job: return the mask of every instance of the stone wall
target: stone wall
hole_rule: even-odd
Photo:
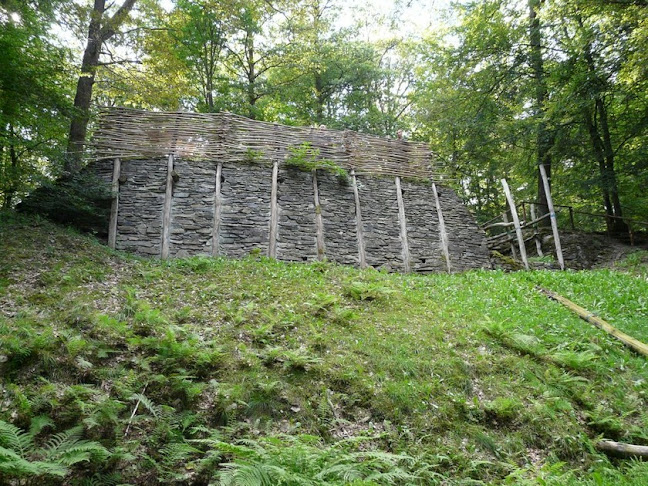
[[[285,261],[314,261],[321,257],[342,264],[360,265],[359,234],[363,238],[365,265],[396,271],[405,270],[403,238],[399,215],[395,177],[356,177],[362,223],[358,229],[353,180],[345,182],[322,170],[317,171],[318,207],[315,199],[312,173],[281,167],[277,168],[276,202],[272,200],[273,166],[259,164],[220,163],[220,185],[216,181],[219,164],[214,161],[192,161],[177,159],[173,163],[173,177],[168,244],[169,256],[216,255],[239,258],[253,252],[271,254],[270,235],[276,234],[275,257]],[[162,246],[165,193],[167,181],[167,158],[122,161],[118,198],[116,248],[148,256],[161,256]],[[439,221],[431,184],[423,182],[402,181],[401,186],[410,269],[417,272],[447,272],[447,265],[442,253]],[[458,271],[474,268],[490,268],[485,236],[453,190],[447,187],[437,186],[448,238],[451,270]],[[112,160],[105,159],[92,164],[89,168],[109,184],[112,178]],[[318,255],[318,228],[316,218],[321,213],[324,249],[323,255]],[[271,231],[273,204],[276,212],[276,229]]]

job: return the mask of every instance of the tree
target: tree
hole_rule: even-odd
[[[90,16],[86,46],[84,50],[81,67],[81,73],[78,79],[74,101],[74,111],[71,119],[67,149],[67,156],[65,166],[65,173],[72,174],[79,171],[81,167],[83,151],[85,144],[92,100],[93,87],[97,70],[101,63],[102,48],[107,41],[112,38],[127,19],[137,0],[124,0],[111,17],[107,13],[106,0],[95,0]]]
[[[42,179],[56,175],[61,171],[57,162],[65,134],[65,119],[69,111],[67,83],[68,79],[67,50],[54,45],[48,38],[47,34],[54,17],[55,1],[41,1],[36,4],[5,0],[0,3],[0,102],[0,207],[11,207]]]

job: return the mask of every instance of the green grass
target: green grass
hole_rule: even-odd
[[[648,484],[646,463],[612,461],[593,450],[600,437],[648,445],[648,361],[534,290],[538,284],[556,291],[647,343],[648,284],[639,261],[611,270],[580,272],[473,272],[457,275],[402,275],[360,270],[328,264],[287,264],[256,256],[240,260],[197,258],[170,261],[144,260],[110,251],[92,239],[37,219],[0,212],[0,420],[19,431],[29,431],[36,420],[49,424],[19,459],[34,462],[34,471],[10,469],[9,447],[0,440],[0,483],[58,484],[64,466],[66,484],[365,484]],[[99,451],[71,464],[58,464],[55,455],[48,474],[42,449],[52,436],[81,426],[83,440]]]

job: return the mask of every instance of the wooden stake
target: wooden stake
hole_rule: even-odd
[[[529,267],[524,240],[521,229],[516,207],[510,189],[506,180],[501,178],[501,182],[504,189],[505,193],[510,209],[514,224],[517,237],[520,254],[524,266],[528,271]]]
[[[167,169],[166,188],[163,210],[162,233],[161,256],[162,259],[167,259],[169,256],[170,230],[171,209],[173,193],[173,181],[174,159],[173,155],[171,153],[168,157]]]
[[[317,171],[315,168],[312,172],[312,176],[314,200],[315,212],[316,234],[316,240],[317,256],[318,260],[323,260],[325,257],[324,228],[319,195],[317,175]]]
[[[275,160],[273,164],[271,194],[271,206],[269,239],[268,256],[272,258],[276,258],[277,250],[278,219],[278,206],[277,202],[278,182],[278,161]]]
[[[366,261],[364,242],[363,232],[363,228],[359,193],[357,184],[357,180],[354,169],[351,170],[352,185],[354,193],[355,201],[356,213],[357,235],[358,248],[360,268],[364,268],[367,266]]]
[[[542,257],[543,255],[541,240],[540,239],[537,232],[537,224],[534,224],[534,239],[538,256]],[[530,204],[530,208],[531,218],[533,222],[536,218],[535,204]]]
[[[506,225],[506,231],[507,239],[510,238],[509,223],[508,214],[507,210],[502,213],[502,217],[503,221]],[[517,261],[517,250],[516,252],[515,246],[512,240],[510,242],[510,247],[512,258]]]
[[[219,239],[220,241],[220,230],[222,206],[221,193],[222,165],[220,161],[217,165],[215,180],[214,207],[213,209],[214,215],[212,238],[212,256],[218,256],[220,253]]]
[[[559,302],[574,312],[584,320],[603,330],[637,352],[648,357],[648,345],[624,333],[597,316],[558,294],[552,291],[537,286],[537,290],[544,294],[551,299]]]
[[[113,249],[116,249],[117,226],[119,203],[119,190],[120,188],[119,181],[121,169],[121,162],[119,158],[114,158],[112,185],[111,189],[112,193],[112,199],[110,217],[108,239],[108,246]]]
[[[440,240],[442,249],[442,254],[446,262],[447,270],[450,274],[452,270],[449,251],[449,242],[441,206],[440,200],[437,189],[435,183],[432,183],[432,189],[435,201],[436,208],[438,217],[439,227]]]
[[[408,273],[411,271],[410,260],[410,253],[407,232],[407,226],[404,203],[402,194],[401,181],[400,177],[396,175],[395,179],[397,198],[399,222],[400,226],[400,234],[402,246],[402,250],[403,266],[404,272]]]
[[[562,271],[565,268],[560,239],[557,226],[556,216],[550,191],[549,183],[544,165],[540,163],[539,167],[542,179],[547,200],[547,203],[550,215],[550,219],[553,233],[557,257]]]

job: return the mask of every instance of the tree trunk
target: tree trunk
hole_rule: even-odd
[[[535,116],[537,120],[536,135],[536,165],[544,165],[550,184],[551,182],[551,155],[550,151],[554,143],[554,135],[547,127],[544,107],[547,96],[547,89],[544,77],[544,64],[542,52],[542,35],[540,21],[536,12],[543,0],[528,0],[529,14],[529,27],[530,47],[529,58],[535,84]],[[548,213],[547,196],[539,170],[537,176],[538,182],[537,191],[539,204],[538,209],[539,217]],[[545,226],[550,226],[550,219],[546,218],[539,223]]]
[[[598,76],[592,50],[592,44],[587,42],[584,55],[593,85],[598,87],[601,91],[596,92],[593,96],[595,103],[593,111],[587,110],[585,119],[599,169],[602,191],[606,213],[610,218],[606,220],[608,231],[616,233],[628,233],[628,225],[621,219],[623,215],[618,192],[618,186],[614,166],[614,151],[612,145],[608,116],[604,100],[601,95],[605,82]],[[582,28],[584,23],[579,21]]]
[[[2,205],[7,209],[11,207],[18,185],[18,171],[19,159],[16,152],[14,143],[15,139],[14,125],[10,124],[9,129],[10,136],[9,149],[11,168],[9,176],[10,178],[10,183],[5,192],[4,204]]]
[[[612,210],[615,217],[612,223],[612,231],[620,233],[628,233],[628,225],[621,219],[623,215],[619,197],[617,181],[614,166],[614,155],[609,128],[607,111],[603,100],[599,97],[596,102],[598,116],[602,133],[605,164],[603,166],[602,178],[611,199]]]
[[[81,169],[82,159],[86,138],[91,106],[93,88],[97,68],[100,64],[100,56],[103,43],[113,36],[120,25],[126,18],[137,0],[124,0],[123,4],[111,18],[104,18],[106,0],[95,0],[88,29],[88,37],[82,60],[81,74],[78,80],[74,103],[74,110],[71,121],[64,171],[69,175],[76,173]]]
[[[583,117],[591,141],[594,157],[599,167],[599,172],[601,179],[600,186],[605,208],[606,215],[613,216],[613,208],[608,187],[604,179],[605,167],[606,163],[604,153],[603,143],[597,128],[596,121],[596,113],[586,106],[583,110]],[[611,224],[612,218],[607,219],[608,230],[612,230]]]
[[[257,77],[256,70],[256,63],[254,58],[255,54],[254,45],[254,33],[249,26],[246,33],[246,40],[245,45],[247,62],[248,66],[247,79],[248,116],[252,119],[256,119],[256,113],[255,106],[257,99],[255,82]]]
[[[316,98],[315,115],[315,120],[317,124],[321,124],[324,120],[324,105],[325,101],[324,92],[324,84],[321,73],[317,72],[314,73],[315,93]]]

